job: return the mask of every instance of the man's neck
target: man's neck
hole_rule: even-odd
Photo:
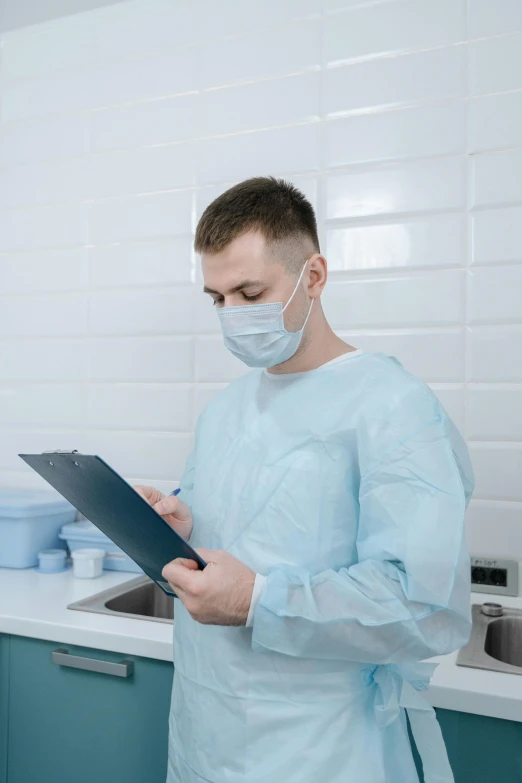
[[[354,351],[356,348],[346,343],[334,333],[321,310],[316,323],[311,324],[310,334],[302,349],[287,361],[268,370],[268,372],[275,374],[285,374],[311,371],[340,356]]]

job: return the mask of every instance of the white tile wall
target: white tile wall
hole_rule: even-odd
[[[215,313],[201,290],[201,274],[191,246],[196,222],[206,205],[233,183],[252,174],[281,174],[303,189],[317,210],[320,235],[332,272],[323,304],[340,336],[357,346],[398,356],[407,369],[427,381],[468,439],[477,475],[477,491],[468,516],[468,538],[473,551],[522,555],[522,4],[517,0],[272,0],[256,4],[235,0],[133,0],[5,34],[1,39],[0,96],[0,483],[36,482],[16,456],[17,451],[61,447],[101,453],[131,481],[151,481],[163,489],[178,484],[198,414],[214,395],[247,369],[223,348]]]

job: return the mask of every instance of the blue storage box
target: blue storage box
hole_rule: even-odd
[[[0,488],[0,567],[19,568],[28,568],[38,565],[38,552],[43,549],[62,548],[58,535],[62,526],[73,521],[76,515],[76,509],[58,493],[44,490],[4,488]]]
[[[142,569],[107,536],[91,522],[86,520],[63,525],[59,538],[66,542],[70,552],[80,548],[102,548],[106,553],[103,564],[104,569],[139,573],[143,573]]]

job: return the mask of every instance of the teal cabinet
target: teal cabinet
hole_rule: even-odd
[[[522,783],[522,723],[444,709],[435,709],[445,741],[451,766],[454,774],[455,783],[492,783],[500,780],[506,783]],[[423,781],[420,761],[414,748],[414,753],[420,780]]]
[[[0,783],[92,783],[97,780],[106,783],[165,783],[167,768],[168,720],[173,672],[172,664],[140,657],[20,637],[8,637],[9,694],[7,714],[4,718],[8,721],[7,748],[7,778]],[[107,662],[133,661],[133,672],[128,678],[79,668],[70,668],[52,662],[52,652],[64,648],[72,655]],[[0,652],[5,654],[5,641]]]
[[[8,727],[9,689],[9,637],[5,635],[0,635],[0,783],[6,783],[7,779],[7,749]]]

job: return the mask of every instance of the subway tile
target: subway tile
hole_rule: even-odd
[[[137,240],[175,235],[191,234],[191,221],[192,195],[191,191],[181,192],[146,195],[91,204],[89,210],[89,241],[95,243]]]
[[[522,87],[522,32],[516,34],[476,41],[469,44],[469,88],[472,95],[505,91],[518,89]]]
[[[506,263],[517,261],[522,261],[522,206],[502,209],[481,211],[471,216],[472,238],[472,263],[477,264]]]
[[[143,57],[96,64],[92,67],[80,70],[63,71],[55,74],[31,79],[4,83],[2,93],[2,116],[5,123],[55,114],[86,111],[101,107],[166,97],[193,91],[197,88],[196,48],[187,48],[174,55],[169,53],[151,54]]]
[[[73,14],[47,22],[5,33],[2,37],[2,77],[6,80],[14,80],[29,79],[62,71],[70,71],[91,65],[93,52],[91,30],[88,15]]]
[[[91,247],[88,252],[89,262],[89,276],[92,287],[113,287],[167,285],[177,283],[189,283],[191,278],[191,265],[192,243],[191,237],[177,237],[130,243],[119,243]]]
[[[25,164],[65,157],[80,157],[89,154],[89,121],[86,115],[63,116],[30,120],[0,126],[0,165],[12,166]]]
[[[79,201],[87,197],[89,162],[89,158],[71,158],[52,161],[47,161],[17,166],[10,166],[3,169],[0,185],[0,207],[5,209],[58,202]]]
[[[3,83],[2,88],[2,121],[6,123],[14,122],[70,112],[80,112],[91,108],[96,103],[92,72],[88,70],[64,71],[51,76]]]
[[[311,72],[288,77],[213,90],[204,91],[201,96],[200,132],[202,136],[210,136],[315,120],[319,120],[319,72]]]
[[[392,3],[380,3],[353,8],[326,18],[325,47],[325,55],[328,63],[340,63],[420,49],[455,43],[465,39],[465,3],[461,0],[440,0],[436,3],[425,0],[398,0]]]
[[[469,22],[469,38],[481,38],[509,33],[522,29],[522,5],[519,0],[497,0],[493,3],[489,0],[469,0],[468,16]]]
[[[222,37],[228,37],[236,36],[250,32],[257,32],[273,26],[275,22],[281,25],[291,22],[296,23],[298,19],[317,17],[321,14],[321,4],[319,0],[264,0],[263,4],[247,3],[242,0],[223,0],[218,4],[210,0],[204,0],[198,4],[196,25],[200,28],[202,38],[206,40]]]
[[[469,384],[467,391],[467,437],[475,440],[486,441],[522,441],[522,386],[516,385],[487,384],[481,385]]]
[[[472,499],[468,508],[466,516],[466,537],[469,550],[472,555],[487,555],[491,557],[507,557],[522,560],[522,503],[480,500]]]
[[[211,41],[202,45],[203,55],[200,59],[200,85],[205,88],[229,85],[263,78],[295,73],[320,67],[320,24],[318,19],[307,19],[294,22],[290,25],[269,30],[261,36],[258,32],[236,38],[228,39],[225,46],[221,40]]]
[[[200,383],[229,383],[247,372],[248,368],[225,348],[222,335],[215,336],[195,337],[195,382]]]
[[[431,388],[440,403],[461,434],[464,435],[465,427],[465,394],[463,385],[457,386],[438,384],[431,384]]]
[[[465,97],[465,78],[466,52],[462,46],[428,51],[424,51],[398,57],[373,60],[328,69],[323,73],[325,114],[331,116],[364,110],[392,108],[441,100]]]
[[[202,287],[198,287],[194,295],[194,330],[196,334],[221,334],[221,328],[217,313],[210,294],[203,293]]]
[[[20,453],[39,453],[56,447],[57,439],[62,449],[75,449],[84,453],[94,453],[85,448],[88,440],[79,429],[70,429],[66,430],[53,428],[40,428],[32,427],[28,429],[22,428],[5,429],[0,440],[0,470],[27,470],[29,474],[33,473],[32,469],[22,461],[18,455]],[[46,484],[47,491],[50,488]]]
[[[197,52],[195,48],[188,48],[176,54],[153,54],[135,59],[116,61],[98,69],[93,69],[90,76],[89,93],[89,106],[92,108],[144,101],[152,99],[163,98],[197,90],[197,65],[196,58]]]
[[[465,243],[465,221],[464,216],[453,214],[421,219],[374,225],[368,225],[333,228],[327,232],[327,254],[330,271],[351,270],[393,269],[414,267],[462,266]]]
[[[472,198],[472,207],[478,207],[500,205],[522,200],[522,148],[511,150],[482,154],[472,158],[473,189]]]
[[[102,453],[105,460],[123,477],[141,476],[148,480],[156,478],[167,480],[179,479],[184,469],[186,459],[192,448],[193,438],[191,434],[130,432],[99,430],[88,430],[85,436],[88,453]]]
[[[474,498],[488,500],[522,501],[522,484],[519,479],[522,472],[522,445],[518,444],[479,443],[471,441],[469,448],[476,479]]]
[[[179,387],[165,384],[147,383],[136,384],[130,383],[121,383],[117,384],[89,384],[87,424],[92,429],[115,429],[187,432],[192,429],[192,390],[189,384]]]
[[[29,253],[17,253],[0,257],[0,277],[1,281],[0,290],[5,294],[28,293],[80,289],[87,285],[87,268],[85,252],[82,248],[61,249]]]
[[[87,409],[87,387],[82,384],[40,384],[8,385],[0,384],[0,424],[17,427],[25,427],[32,426],[40,428],[52,427],[63,428],[80,428],[84,425]]]
[[[463,208],[465,204],[465,173],[463,161],[457,158],[450,158],[442,160],[414,162],[388,166],[329,177],[327,181],[327,218],[350,218],[366,216]]]
[[[206,383],[204,384],[198,384],[195,386],[194,409],[194,413],[193,426],[195,427],[198,418],[206,407],[220,392],[226,388],[227,384],[221,383]]]
[[[198,154],[198,183],[203,184],[237,181],[250,176],[263,175],[269,172],[274,175],[289,172],[296,173],[318,169],[319,143],[319,123],[312,124],[281,128],[218,138],[205,139],[201,141]]]
[[[82,293],[68,293],[67,296],[58,294],[34,295],[12,295],[4,297],[0,304],[0,334],[6,337],[30,337],[51,336],[60,337],[85,335],[87,330],[87,296]]]
[[[110,150],[123,149],[181,141],[197,136],[197,97],[194,93],[176,97],[157,100],[149,100],[138,104],[121,106],[97,111],[92,114],[92,148],[94,152],[104,152]]]
[[[511,93],[483,96],[471,99],[469,103],[469,151],[474,153],[497,149],[522,146],[522,91]]]
[[[475,268],[470,275],[469,302],[469,317],[470,323],[522,323],[522,264],[516,266]]]
[[[0,252],[6,252],[14,250],[26,250],[30,251],[44,248],[83,244],[86,240],[87,230],[87,211],[85,205],[78,204],[11,210],[0,213]]]
[[[141,337],[95,338],[90,341],[89,349],[92,380],[98,382],[133,382],[180,383],[192,381],[192,341],[189,335],[181,337]]]
[[[96,199],[188,187],[195,184],[194,142],[154,147],[97,155],[91,159],[89,170],[89,197]]]
[[[0,376],[4,381],[65,382],[83,381],[89,379],[89,359],[86,341],[61,339],[44,340],[40,339],[36,340],[17,339],[12,341],[4,340],[0,342]]]
[[[332,13],[351,8],[373,5],[376,3],[376,0],[323,0],[323,8],[325,13]],[[395,2],[395,0],[383,0],[386,2]]]
[[[464,277],[462,272],[451,270],[434,273],[415,274],[371,279],[331,282],[324,292],[323,305],[332,328],[348,330],[359,327],[373,328],[386,327],[451,326],[462,322],[464,314]]]
[[[89,327],[92,335],[188,334],[193,331],[193,289],[189,287],[174,287],[168,290],[153,291],[149,290],[118,292],[101,292],[90,295],[89,312]]]
[[[326,133],[325,146],[326,166],[331,167],[382,161],[388,161],[413,157],[425,157],[463,153],[466,147],[465,126],[465,105],[460,101],[446,104],[404,109],[398,111],[367,114],[328,121],[325,128]]]
[[[396,357],[403,364],[407,371],[430,383],[448,383],[463,382],[465,375],[465,355],[464,332],[461,328],[439,330],[417,329],[413,328],[409,330],[382,330],[373,332],[351,331],[346,336],[342,332],[338,333],[345,341],[368,352],[379,352]]]
[[[522,354],[522,325],[506,325],[504,326],[475,326],[470,329],[469,355],[470,363],[470,381],[481,382],[522,382],[522,364],[518,359]]]
[[[199,3],[174,3],[161,0],[135,0],[131,3],[111,5],[97,11],[98,18],[93,25],[93,48],[97,61],[122,60],[151,53],[176,50],[198,40],[201,36],[198,24]],[[88,16],[93,16],[92,10]]]

